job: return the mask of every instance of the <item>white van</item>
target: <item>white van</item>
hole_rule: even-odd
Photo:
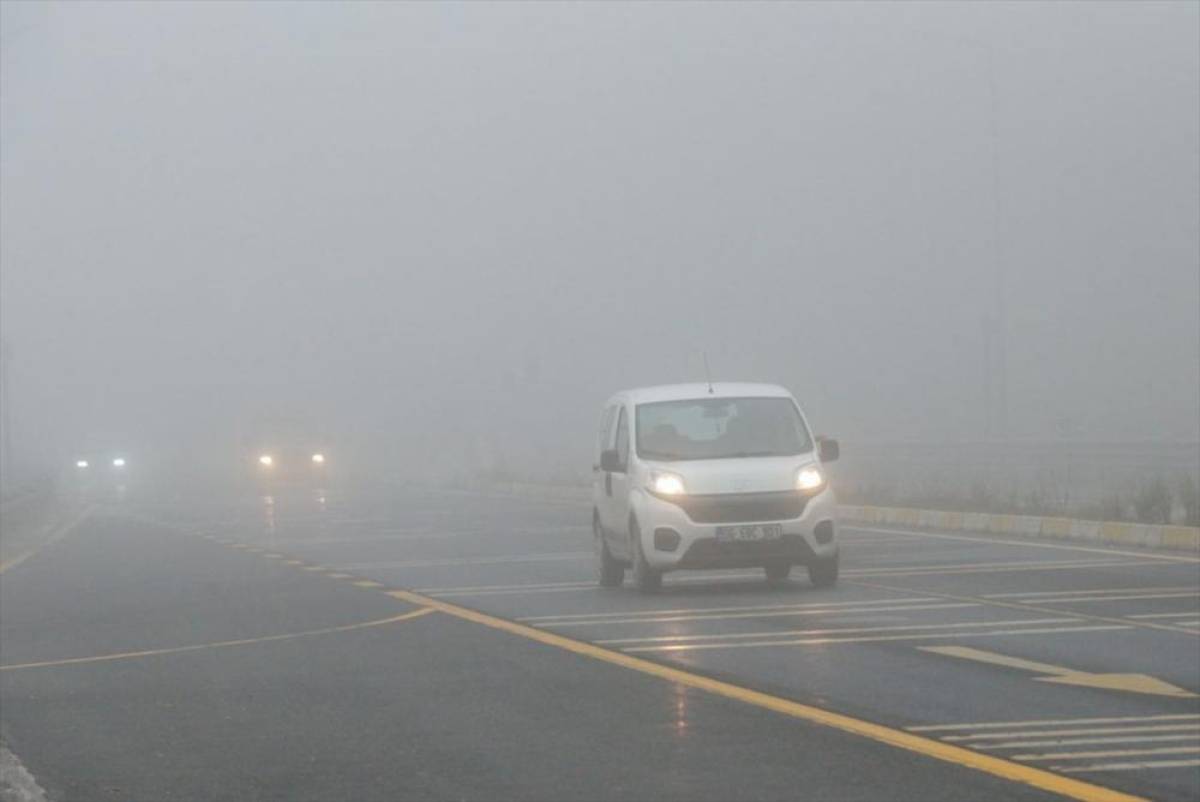
[[[603,586],[620,586],[626,569],[631,567],[635,585],[644,592],[658,589],[664,572],[679,569],[763,567],[769,582],[784,581],[793,565],[804,564],[814,585],[833,586],[838,576],[835,501],[822,465],[838,458],[838,441],[814,437],[800,407],[786,389],[775,385],[722,383],[661,386],[616,393],[605,405],[598,436],[593,474],[593,530],[599,581]]]

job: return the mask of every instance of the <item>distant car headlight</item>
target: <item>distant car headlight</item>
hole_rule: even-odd
[[[311,461],[315,464],[323,464],[325,461],[325,456],[321,453],[314,453],[311,458]]]
[[[649,488],[653,493],[663,496],[678,496],[686,494],[686,488],[682,477],[677,474],[665,471],[653,471],[649,477]]]
[[[804,491],[811,491],[816,490],[824,485],[825,480],[819,469],[814,465],[809,465],[801,468],[797,471],[795,484],[798,489]]]
[[[89,464],[87,460],[79,459],[81,460],[77,460],[75,464],[77,468],[84,469],[88,468]]]
[[[258,458],[258,462],[265,467],[269,467],[273,465],[273,460],[272,456],[267,454],[263,454]]]
[[[121,457],[117,457],[112,460],[112,466],[116,468],[121,468],[125,467],[126,463],[125,459]]]

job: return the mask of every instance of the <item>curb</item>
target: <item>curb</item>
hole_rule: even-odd
[[[854,523],[882,524],[1020,536],[1041,539],[1055,539],[1200,553],[1200,528],[1183,526],[1093,521],[1066,518],[931,510],[860,505],[839,505],[839,513],[843,521]]]

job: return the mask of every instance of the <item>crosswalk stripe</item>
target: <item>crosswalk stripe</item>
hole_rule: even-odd
[[[1195,731],[1200,733],[1200,723],[1178,723],[1180,724],[1144,725],[1120,727],[1057,730],[1040,730],[1030,731],[974,734],[961,736],[945,736],[943,740],[954,742],[1001,739],[1006,738],[1062,736],[1081,736],[1134,733]]]
[[[1081,724],[1106,724],[1110,723],[1171,720],[1200,720],[1200,714],[1166,714],[1162,715],[1090,718],[1051,719],[996,722],[966,723],[914,726],[907,729],[914,732],[925,732],[1038,726],[1043,725],[1047,726]]]

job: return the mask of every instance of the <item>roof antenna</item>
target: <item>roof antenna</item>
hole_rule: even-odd
[[[702,354],[705,370],[705,375],[708,386],[708,391],[710,395],[714,394],[714,389],[712,384],[708,358],[705,350]]]

